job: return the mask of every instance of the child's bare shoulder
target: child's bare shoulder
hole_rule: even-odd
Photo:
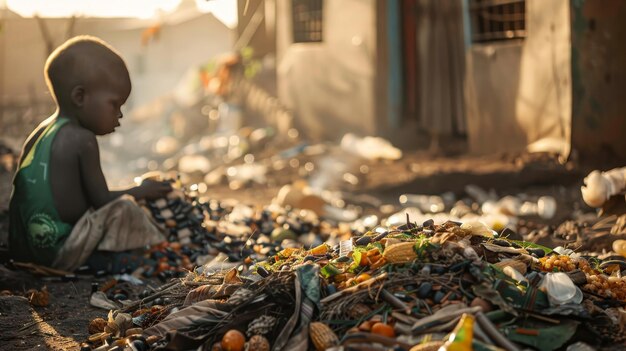
[[[76,159],[81,159],[99,156],[99,150],[96,137],[94,133],[78,125],[72,123],[68,123],[59,130],[53,144],[52,151],[55,160],[66,159],[69,161]]]
[[[45,130],[52,121],[52,119],[48,118],[39,124],[30,134],[26,139],[23,145],[22,152],[20,159],[21,164],[26,156],[31,150],[34,144]]]
[[[95,134],[89,130],[73,123],[68,123],[65,127],[60,129],[57,135],[57,137],[59,144],[64,144],[68,146],[75,147],[84,147],[95,143],[97,146],[97,140]]]

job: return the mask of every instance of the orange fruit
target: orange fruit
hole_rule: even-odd
[[[372,326],[371,331],[372,333],[392,338],[395,337],[395,332],[393,328],[389,325],[384,323],[379,322],[377,323],[376,323]]]
[[[221,341],[221,346],[224,351],[243,351],[245,343],[245,336],[239,331],[235,329],[232,329],[226,332]]]
[[[356,277],[356,282],[359,283],[360,283],[369,279],[372,278],[370,274],[364,273],[363,273]]]
[[[328,247],[326,244],[322,244],[312,249],[311,248],[310,253],[313,255],[320,255],[324,254],[328,252]]]
[[[168,262],[160,262],[157,270],[160,272],[165,271],[170,269]]]

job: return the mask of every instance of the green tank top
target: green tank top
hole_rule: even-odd
[[[14,178],[10,205],[9,244],[11,253],[16,261],[29,262],[50,266],[54,260],[59,250],[72,230],[72,225],[66,223],[61,220],[55,207],[50,182],[50,159],[52,144],[59,129],[70,120],[57,117],[39,136],[22,162]]]

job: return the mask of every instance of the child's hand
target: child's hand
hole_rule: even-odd
[[[139,187],[140,189],[141,197],[148,200],[153,200],[165,197],[168,193],[172,191],[172,187],[170,182],[164,181],[157,181],[146,179],[141,184]]]

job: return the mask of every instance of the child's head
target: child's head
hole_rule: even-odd
[[[120,109],[130,94],[131,84],[128,71],[122,58],[113,48],[103,41],[97,38],[89,36],[79,36],[69,40],[57,48],[48,58],[45,65],[44,73],[48,87],[56,102],[61,113],[76,118],[81,125],[98,135],[111,133],[119,124],[118,119],[122,117]]]

